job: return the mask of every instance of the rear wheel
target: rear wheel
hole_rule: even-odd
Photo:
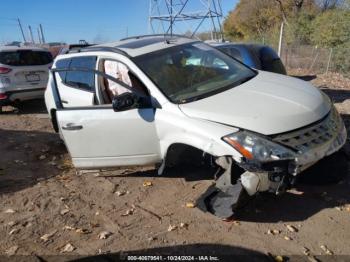
[[[24,104],[20,101],[16,101],[15,104],[15,108],[17,108],[17,110],[22,111],[24,110]]]

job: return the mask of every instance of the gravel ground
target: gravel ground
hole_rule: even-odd
[[[330,261],[336,259],[350,259],[350,213],[349,196],[350,182],[348,177],[336,184],[323,186],[301,185],[280,196],[261,194],[251,201],[245,209],[241,211],[236,220],[225,222],[196,208],[189,208],[185,204],[193,202],[211,185],[213,170],[192,166],[179,166],[167,169],[163,176],[157,176],[154,167],[133,168],[78,174],[72,166],[66,149],[59,137],[52,129],[41,100],[28,103],[18,112],[9,106],[0,117],[0,255],[31,255],[30,259],[34,261],[57,260],[67,261],[76,256],[93,256],[99,254],[123,254],[133,252],[137,254],[194,254],[217,255],[224,254],[281,256],[304,261],[314,258],[324,261]],[[350,124],[350,81],[345,78],[345,84],[336,84],[324,76],[318,76],[311,81],[330,95],[343,116],[348,128]]]

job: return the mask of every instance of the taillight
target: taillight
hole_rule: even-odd
[[[6,74],[10,72],[11,70],[12,72],[12,69],[4,67],[0,67],[0,74]]]
[[[3,93],[0,93],[0,100],[6,99],[7,97],[7,95]]]

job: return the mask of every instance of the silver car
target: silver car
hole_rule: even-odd
[[[43,98],[48,79],[48,72],[51,67],[53,60],[51,53],[45,49],[33,47],[2,46],[4,47],[0,47],[0,113],[3,106],[12,105],[16,105],[23,101],[32,99]]]

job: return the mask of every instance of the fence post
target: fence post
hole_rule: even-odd
[[[310,73],[314,65],[318,58],[320,51],[318,51],[315,55],[315,56],[309,68],[308,73]]]
[[[283,36],[284,22],[281,23],[280,32],[279,41],[278,52],[278,56],[281,57],[282,45],[283,40]]]
[[[330,65],[331,59],[333,48],[331,48],[330,51],[328,61],[326,70],[326,74],[328,74],[329,67]]]

